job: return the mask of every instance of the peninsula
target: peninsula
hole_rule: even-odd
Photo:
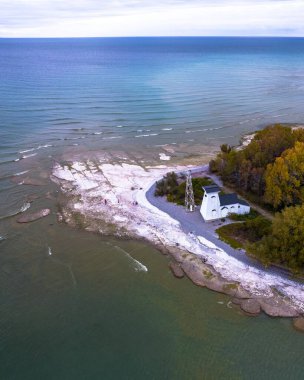
[[[220,220],[205,223],[198,209],[192,213],[186,212],[183,206],[167,201],[165,197],[154,196],[156,182],[162,179],[168,172],[183,173],[189,170],[199,177],[212,176],[214,172],[226,179],[220,171],[220,162],[228,157],[237,156],[242,150],[222,147],[221,154],[210,164],[211,174],[208,163],[198,166],[179,165],[171,166],[142,166],[128,163],[124,157],[118,158],[116,162],[106,162],[100,153],[96,152],[90,158],[67,160],[61,163],[56,163],[53,169],[52,178],[60,186],[65,198],[58,217],[71,225],[104,234],[114,234],[118,236],[145,239],[169,256],[173,266],[183,272],[197,285],[206,287],[212,290],[228,294],[234,304],[240,305],[241,309],[252,316],[263,311],[270,316],[297,317],[304,315],[304,285],[292,279],[287,271],[276,267],[266,268],[262,264],[246,254],[244,249],[236,249],[219,239],[215,230],[225,223]],[[285,126],[274,127],[268,129],[274,131],[289,130],[291,135],[302,135],[302,130],[297,132]],[[255,144],[259,137],[254,137],[248,147]],[[268,134],[267,129],[261,134]],[[261,147],[260,155],[264,152]]]

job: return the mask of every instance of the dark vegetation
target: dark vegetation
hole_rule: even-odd
[[[289,127],[277,124],[258,132],[248,146],[240,150],[235,149],[227,145],[222,145],[221,151],[216,158],[210,162],[210,170],[219,175],[226,184],[235,188],[240,192],[246,194],[248,198],[258,200],[258,202],[276,212],[272,225],[259,215],[255,218],[248,217],[243,223],[237,223],[222,227],[218,231],[222,239],[233,240],[232,245],[245,246],[248,252],[258,258],[267,265],[273,263],[286,266],[295,271],[302,271],[304,267],[304,137],[304,129],[293,129]],[[233,216],[234,220],[240,220],[238,216]]]
[[[295,272],[302,272],[304,267],[304,205],[296,206],[288,207],[279,213],[277,213],[270,229],[270,233],[266,233],[258,243],[254,244],[249,244],[246,248],[249,254],[251,254],[257,257],[266,265],[273,263],[277,263],[289,267]]]
[[[163,179],[156,183],[155,196],[166,196],[168,201],[175,203],[179,205],[184,205],[186,184],[184,176],[177,176],[176,173],[172,172],[166,174]],[[195,204],[197,205],[201,204],[204,193],[202,186],[210,185],[214,183],[208,178],[206,177],[200,177],[196,178],[192,178],[192,182]]]
[[[256,243],[266,235],[270,233],[271,226],[271,222],[262,216],[249,217],[249,218],[242,222],[234,223],[226,225],[221,227],[216,231],[221,239],[222,240],[229,244],[234,248],[245,248],[248,243]]]

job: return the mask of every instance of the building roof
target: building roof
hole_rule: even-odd
[[[238,203],[247,206],[249,206],[249,204],[245,201],[239,198],[238,197],[236,193],[232,193],[230,194],[220,194],[219,197],[220,202],[220,206],[224,206],[236,204]]]
[[[206,186],[203,186],[204,191],[207,193],[216,193],[221,191],[219,187],[216,185],[210,185]]]

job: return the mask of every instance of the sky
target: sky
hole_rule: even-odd
[[[304,36],[304,0],[0,0],[0,37],[80,37],[135,36]]]

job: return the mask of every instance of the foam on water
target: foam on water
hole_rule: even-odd
[[[120,247],[115,245],[114,248],[115,248],[121,252],[125,254],[125,256],[126,256],[132,261],[134,265],[134,269],[135,271],[139,271],[148,272],[148,268],[143,264],[137,260],[132,257],[129,253]]]
[[[25,159],[36,156],[37,154],[38,153],[33,153],[28,155],[24,155],[20,158],[22,159]]]
[[[26,211],[30,208],[31,204],[28,202],[24,203],[21,207],[21,208],[16,211],[14,211],[11,213],[7,215],[3,216],[0,217],[0,221],[1,220],[12,217],[13,216],[15,216]]]

